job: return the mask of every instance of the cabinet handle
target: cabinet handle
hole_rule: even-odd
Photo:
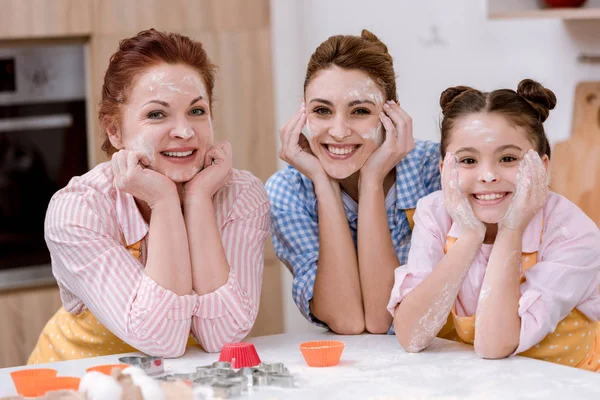
[[[0,132],[9,132],[33,130],[60,129],[71,127],[73,124],[73,119],[71,115],[67,114],[57,114],[59,115],[38,116],[0,119]]]

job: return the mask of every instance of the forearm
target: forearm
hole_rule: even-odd
[[[192,284],[194,291],[199,295],[213,292],[226,283],[230,272],[230,267],[226,257],[217,221],[212,199],[199,197],[188,201],[184,204],[185,216],[185,222],[189,244],[189,253],[191,258]]]
[[[345,334],[357,334],[364,331],[364,316],[356,253],[350,230],[343,206],[339,185],[328,179],[315,182],[315,189],[318,200],[319,230],[319,257],[314,289],[314,293],[311,305],[311,310],[318,319],[324,322],[335,332]]]
[[[481,245],[481,240],[472,236],[462,235],[450,250],[428,276],[402,300],[395,310],[394,321],[395,332],[400,344],[409,352],[418,352],[427,347],[443,327],[458,295],[459,290],[466,275]]]
[[[173,197],[153,205],[148,236],[148,255],[145,269],[145,273],[160,286],[179,295],[186,295],[192,293],[191,276],[191,268],[186,229],[178,197]]]
[[[392,322],[392,317],[386,308],[394,281],[394,271],[400,264],[396,254],[389,230],[385,201],[385,197],[382,184],[371,184],[367,182],[363,182],[360,187],[359,202],[358,241],[358,259],[360,283],[363,298],[366,330],[372,333],[387,333]]]
[[[519,345],[521,322],[518,313],[518,305],[520,297],[520,281],[522,238],[522,232],[501,229],[498,233],[490,257],[483,283],[477,309],[475,343],[475,352],[483,358],[502,358],[512,354]]]

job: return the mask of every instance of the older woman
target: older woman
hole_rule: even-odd
[[[304,102],[296,114],[281,129],[281,158],[291,165],[268,179],[267,188],[272,205],[273,241],[277,255],[294,272],[293,297],[299,309],[308,320],[342,334],[357,334],[362,332],[385,333],[392,327],[392,316],[385,310],[393,284],[395,268],[406,262],[411,236],[412,215],[418,199],[440,188],[439,163],[439,144],[413,140],[411,118],[398,104],[392,58],[385,45],[373,34],[364,30],[361,36],[340,35],[330,37],[317,48],[309,61],[304,86]]]
[[[36,363],[104,355],[138,350],[152,355],[176,357],[184,353],[190,334],[207,352],[219,351],[224,343],[242,339],[250,331],[257,314],[262,280],[264,243],[268,232],[269,202],[261,182],[249,173],[233,169],[230,144],[213,144],[212,105],[215,67],[208,58],[201,44],[183,36],[148,30],[121,42],[105,74],[99,117],[106,139],[102,147],[113,159],[76,178],[52,197],[46,217],[46,241],[52,257],[53,271],[60,288],[63,306],[46,326],[29,360]]]

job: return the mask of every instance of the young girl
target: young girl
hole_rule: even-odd
[[[393,320],[385,308],[393,284],[395,268],[406,261],[410,244],[412,215],[418,199],[440,188],[439,144],[413,140],[411,118],[398,104],[392,58],[384,45],[373,33],[363,30],[361,36],[340,35],[330,37],[316,49],[309,62],[304,85],[304,103],[297,112],[281,129],[281,158],[291,165],[270,177],[266,187],[271,202],[272,233],[274,248],[278,256],[294,273],[293,297],[299,309],[308,320],[341,334],[388,333]]]
[[[551,149],[542,125],[557,102],[552,92],[533,80],[523,80],[516,91],[505,89],[486,93],[467,87],[449,88],[442,93],[440,102],[443,112],[441,150],[445,156],[442,167],[442,189],[420,200],[415,215],[415,227],[407,264],[397,268],[388,309],[394,316],[394,324],[398,341],[407,351],[417,352],[426,348],[436,336],[474,344],[476,353],[485,358],[500,358],[517,354],[594,371],[599,369],[600,347],[597,322],[600,316],[600,233],[594,223],[576,206],[563,197],[548,190],[547,177]]]

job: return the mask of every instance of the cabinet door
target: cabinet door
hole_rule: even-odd
[[[0,368],[21,365],[25,364],[38,339],[39,335],[48,321],[61,306],[58,286],[41,288],[9,292],[0,294],[0,339]]]
[[[91,29],[91,0],[0,0],[0,39],[17,39],[89,36]]]

